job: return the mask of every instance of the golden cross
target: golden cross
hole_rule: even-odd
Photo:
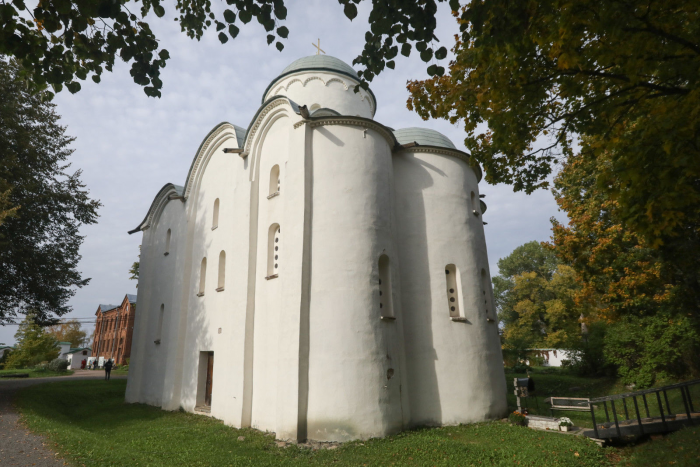
[[[322,52],[325,54],[326,52],[321,49],[320,46],[320,37],[318,40],[318,44],[313,44],[312,42],[312,47],[313,45],[316,49],[317,47],[317,51],[316,55],[320,55],[321,51]]]

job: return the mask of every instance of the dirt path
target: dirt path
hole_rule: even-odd
[[[20,389],[37,384],[74,380],[91,380],[104,378],[104,372],[100,370],[91,371],[87,370],[76,370],[72,376],[44,378],[34,378],[7,380],[0,379],[0,467],[11,466],[30,466],[51,467],[69,465],[62,459],[58,458],[56,453],[49,448],[46,439],[41,436],[35,435],[30,432],[19,423],[19,415],[12,405],[13,396]],[[125,379],[127,376],[113,376],[114,379]]]

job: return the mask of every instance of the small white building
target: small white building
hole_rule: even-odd
[[[78,348],[70,349],[67,353],[67,359],[69,364],[68,369],[80,369],[83,360],[87,361],[86,362],[86,368],[89,361],[90,361],[91,353],[91,348],[88,347],[84,348]]]
[[[56,358],[62,358],[67,360],[71,347],[72,344],[69,342],[58,342],[59,352],[59,356]]]
[[[562,367],[562,361],[565,360],[571,359],[575,351],[563,349],[532,349],[532,352],[536,354],[538,357],[542,357],[544,360],[541,366],[548,367]],[[529,359],[526,363],[530,365]]]
[[[247,129],[223,122],[206,135],[194,157],[183,187],[167,183],[157,194],[143,220],[131,233],[143,232],[138,291],[139,312],[135,321],[126,401],[156,405],[169,410],[203,411],[231,425],[275,432],[279,439],[337,441],[385,436],[415,426],[469,423],[502,417],[507,412],[505,380],[482,216],[486,208],[479,195],[480,168],[442,134],[426,128],[393,129],[374,120],[377,100],[371,90],[354,91],[360,80],[352,67],[335,58],[321,55],[298,59],[271,80]]]

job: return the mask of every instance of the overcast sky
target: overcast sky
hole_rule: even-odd
[[[137,257],[142,234],[127,235],[142,220],[158,190],[167,182],[182,185],[199,144],[214,126],[224,120],[246,128],[258,108],[267,85],[293,60],[316,53],[312,44],[320,37],[322,50],[350,64],[362,49],[370,2],[363,2],[358,16],[352,23],[342,14],[342,6],[333,1],[307,0],[303,2],[289,2],[289,15],[284,24],[291,30],[282,53],[266,43],[264,29],[254,20],[242,28],[239,37],[224,45],[220,44],[213,29],[200,41],[191,40],[179,30],[171,8],[163,19],[150,18],[151,27],[171,57],[161,76],[164,85],[161,99],[148,98],[131,79],[129,65],[119,62],[112,73],[104,72],[100,85],[86,80],[80,92],[74,95],[64,91],[54,100],[68,135],[76,137],[71,168],[84,170],[82,177],[92,196],[103,203],[97,224],[81,229],[86,238],[81,250],[82,258],[79,268],[91,283],[78,291],[71,301],[74,311],[67,317],[92,317],[100,303],[119,304],[126,293],[136,293],[136,282],[128,280],[128,270]],[[529,196],[513,192],[509,186],[481,183],[480,192],[486,195],[488,210],[484,217],[491,272],[497,274],[497,261],[525,242],[548,240],[551,232],[550,217],[565,220],[565,215],[558,211],[550,191],[541,190]],[[414,126],[433,128],[449,137],[458,148],[463,149],[464,131],[446,121],[424,121],[406,109],[406,80],[427,78],[426,65],[416,56],[405,58],[399,54],[394,71],[387,69],[370,84],[379,104],[375,120],[396,129]],[[458,29],[446,4],[440,4],[437,36],[449,50]],[[12,345],[17,326],[0,326],[0,341]]]

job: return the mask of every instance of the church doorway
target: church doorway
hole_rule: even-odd
[[[208,352],[207,359],[207,368],[205,388],[205,394],[204,405],[211,408],[211,400],[213,380],[213,374],[214,352]]]
[[[211,407],[212,401],[213,376],[214,358],[214,352],[208,351],[200,352],[197,398],[197,402],[195,410],[209,412]]]

